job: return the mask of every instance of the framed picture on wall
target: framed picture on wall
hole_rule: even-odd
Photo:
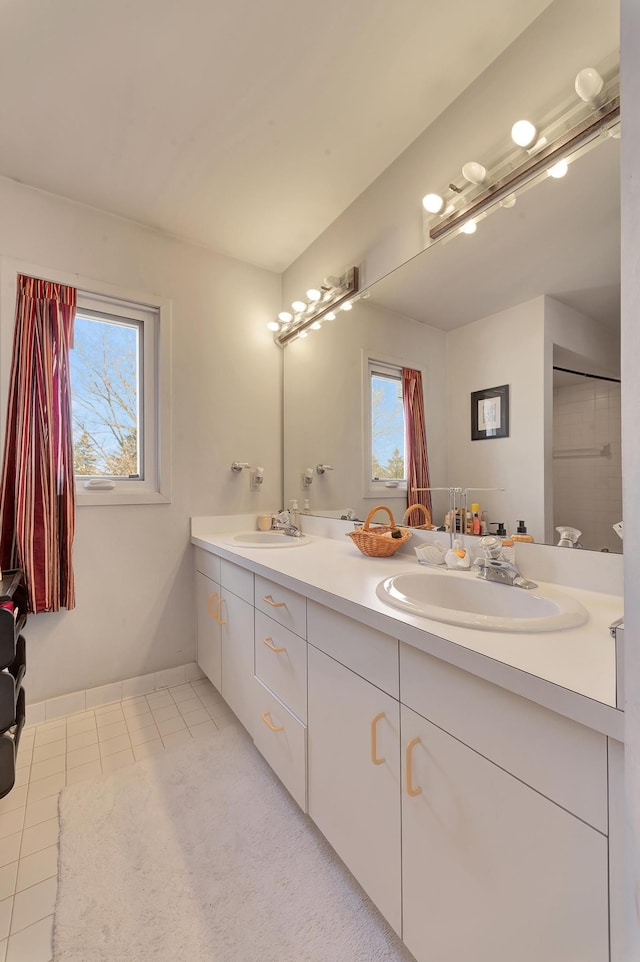
[[[509,437],[509,385],[504,385],[471,393],[471,440],[477,440],[505,437]]]

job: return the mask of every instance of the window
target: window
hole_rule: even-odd
[[[370,496],[374,496],[380,487],[392,487],[406,488],[406,469],[405,428],[401,366],[369,359],[366,386],[366,403],[368,436],[365,455],[366,487]]]
[[[162,463],[161,420],[170,413],[160,393],[160,306],[147,306],[102,295],[79,291],[73,345],[70,356],[75,477],[78,504],[168,501],[168,463]]]

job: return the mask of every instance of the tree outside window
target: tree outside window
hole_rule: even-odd
[[[383,373],[372,371],[371,376],[371,439],[372,457],[371,480],[404,480],[406,476],[405,471],[405,430],[401,375]]]
[[[141,376],[141,324],[135,321],[127,322],[89,312],[76,314],[74,329],[74,343],[70,358],[72,393],[74,456],[74,469],[77,476],[116,478],[140,478],[142,473],[140,418]]]

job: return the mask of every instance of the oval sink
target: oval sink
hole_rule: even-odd
[[[229,540],[229,543],[238,547],[251,547],[288,548],[301,546],[309,543],[311,539],[307,536],[294,537],[278,531],[250,531],[232,535]]]
[[[470,574],[431,572],[408,572],[385,579],[376,588],[377,596],[384,602],[413,614],[449,624],[493,631],[524,632],[555,631],[578,626],[586,622],[589,613],[578,601],[551,586],[530,590],[485,581]]]

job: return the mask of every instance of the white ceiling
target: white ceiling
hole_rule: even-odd
[[[0,0],[0,175],[151,225],[234,257],[278,271],[289,265],[513,40],[550,3],[546,0],[348,0],[125,0]]]

